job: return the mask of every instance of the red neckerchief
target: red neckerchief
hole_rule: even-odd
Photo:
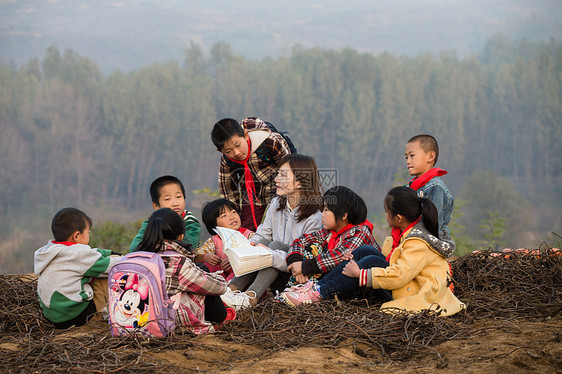
[[[426,184],[432,179],[437,176],[441,176],[447,174],[447,171],[444,170],[440,168],[432,168],[425,173],[421,176],[413,179],[409,182],[409,187],[416,191],[420,188],[424,186]]]
[[[408,185],[411,188],[416,191],[427,184],[430,180],[437,176],[441,176],[447,174],[447,171],[439,168],[432,168],[422,175],[411,180]],[[393,227],[391,230],[391,234],[393,238],[393,249],[395,248],[394,243],[395,239],[401,237],[401,231],[397,228]],[[389,254],[387,261],[390,256]]]
[[[181,214],[181,217],[184,218],[186,214],[186,213],[185,209]]]
[[[393,237],[392,249],[386,258],[387,263],[388,262],[395,248],[398,247],[402,238],[403,234],[409,230],[419,222],[421,218],[421,215],[420,217],[409,225],[404,231],[400,231],[400,229],[398,228],[392,228],[392,239]]]
[[[252,216],[256,229],[258,226],[257,221],[255,215],[254,199],[255,193],[255,187],[254,182],[248,163],[249,159],[251,155],[251,142],[249,137],[247,141],[248,145],[248,153],[245,160],[241,161],[234,160],[229,158],[233,162],[241,164],[244,166],[244,179],[246,190],[248,194],[248,197],[251,209]],[[256,196],[256,201],[259,202],[259,201]]]
[[[354,225],[350,223],[337,232],[333,230],[328,230],[331,234],[330,240],[329,240],[327,249],[330,250],[335,248],[336,241],[339,237],[340,235],[354,226]]]
[[[66,246],[70,246],[78,244],[79,243],[74,242],[64,241],[59,242],[53,241],[54,244],[61,244]]]

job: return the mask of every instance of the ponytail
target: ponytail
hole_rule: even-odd
[[[149,218],[142,240],[137,247],[137,251],[144,251],[158,253],[164,240],[175,240],[186,231],[183,220],[176,212],[168,208],[163,208],[154,212]]]
[[[394,187],[389,191],[385,199],[385,205],[388,211],[394,216],[398,214],[402,215],[410,222],[414,222],[421,216],[424,225],[431,235],[438,237],[438,215],[436,207],[430,199],[426,198],[418,197],[414,190],[406,186]]]
[[[439,233],[438,213],[436,208],[433,202],[429,198],[418,197],[419,203],[421,207],[421,214],[423,223],[427,230],[435,237],[439,237],[438,231]]]

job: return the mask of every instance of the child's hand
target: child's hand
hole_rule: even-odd
[[[309,277],[301,274],[295,276],[296,283],[297,282],[301,284],[306,283],[309,279]]]
[[[348,261],[353,259],[353,255],[352,252],[347,252],[342,255],[343,262],[344,261]]]
[[[203,258],[204,262],[206,262],[211,265],[215,266],[220,264],[222,260],[220,257],[214,254],[208,253],[206,253]]]
[[[302,275],[302,262],[295,262],[288,266],[288,271],[292,273],[293,277],[294,276]]]
[[[228,259],[229,258],[224,258],[223,260],[222,258],[221,265],[220,263],[222,269],[225,271],[227,271],[231,270],[231,265]]]
[[[269,248],[265,245],[260,243],[259,244],[255,244],[255,246],[260,246],[265,248]]]
[[[342,272],[342,274],[351,278],[359,278],[361,269],[359,267],[355,261],[351,260],[350,262],[346,264]]]

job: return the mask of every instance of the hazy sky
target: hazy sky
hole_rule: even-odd
[[[530,0],[381,0],[266,1],[258,2],[251,0],[178,1],[132,0],[113,1],[38,0],[0,0],[0,58],[20,64],[34,57],[41,58],[49,45],[56,45],[62,50],[69,48],[98,62],[105,71],[130,70],[153,63],[151,55],[159,60],[182,59],[184,49],[193,41],[207,50],[219,40],[230,44],[234,52],[252,58],[288,56],[295,44],[311,47],[336,48],[351,47],[363,52],[379,53],[385,51],[397,54],[415,55],[423,51],[438,53],[443,50],[454,50],[461,56],[479,51],[488,37],[500,32],[516,39],[524,37],[534,40],[562,39],[562,1]]]

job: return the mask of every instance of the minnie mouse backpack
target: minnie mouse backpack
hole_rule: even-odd
[[[109,325],[113,336],[128,336],[132,334],[154,337],[164,337],[175,329],[173,301],[167,295],[165,284],[165,267],[162,259],[159,254],[139,251],[128,254],[110,270],[108,282],[109,314]]]

